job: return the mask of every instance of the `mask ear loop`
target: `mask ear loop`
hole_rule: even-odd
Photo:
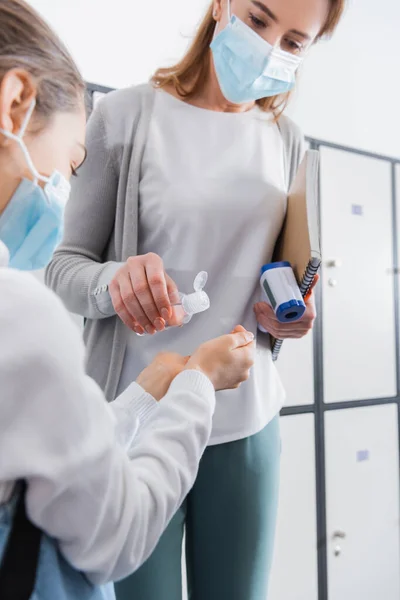
[[[228,25],[231,21],[231,17],[232,19],[231,12],[231,0],[227,0],[227,4],[228,20]],[[220,21],[218,21],[218,23],[216,25],[214,36],[216,36],[220,33],[219,31],[220,25]],[[217,13],[214,13],[213,16],[216,16]]]
[[[44,183],[48,183],[49,179],[48,177],[44,176],[39,173],[34,165],[28,150],[22,138],[18,137],[16,141],[19,145],[22,151],[27,164],[31,172],[34,177],[34,183],[38,183],[38,181],[43,181]]]
[[[33,99],[24,119],[20,130],[18,134],[18,137],[22,139],[24,136],[28,125],[30,121],[36,106],[36,99]]]
[[[28,150],[23,140],[25,133],[34,111],[36,105],[36,101],[34,98],[25,116],[19,132],[17,135],[14,134],[5,130],[1,130],[2,134],[6,137],[16,142],[19,146],[23,154],[28,167],[30,170],[34,178],[34,183],[37,184],[39,180],[47,183],[49,180],[49,178],[39,174],[39,173],[34,165]]]

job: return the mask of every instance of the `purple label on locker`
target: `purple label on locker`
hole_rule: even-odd
[[[363,206],[361,205],[353,204],[352,207],[352,213],[353,215],[362,216],[363,214]]]
[[[357,452],[357,462],[363,462],[369,460],[369,455],[370,457],[369,450],[361,450]]]

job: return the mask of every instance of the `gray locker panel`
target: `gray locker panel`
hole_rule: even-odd
[[[399,541],[399,474],[397,404],[365,408],[348,409],[326,413],[326,470],[327,504],[328,567],[329,600],[396,600],[400,597],[399,566],[400,562]]]
[[[392,208],[391,175],[389,163],[341,151],[323,148],[321,152],[321,221],[323,252],[323,352],[325,401],[332,402],[396,396],[396,392],[392,233]]]
[[[314,431],[314,418],[312,414],[303,415],[289,416],[281,418],[282,455],[281,460],[281,487],[274,561],[268,600],[318,600],[317,573],[316,497]]]

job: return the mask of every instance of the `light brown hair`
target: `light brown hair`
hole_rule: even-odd
[[[213,15],[213,5],[211,4],[186,54],[178,63],[169,68],[161,68],[157,70],[152,79],[153,84],[157,87],[162,88],[172,86],[180,97],[184,99],[189,99],[197,95],[203,88],[209,75],[210,57],[210,45],[213,39],[216,24]],[[329,10],[326,22],[317,36],[317,40],[332,34],[340,21],[345,7],[345,0],[329,0]],[[262,110],[274,113],[276,117],[285,109],[291,92],[285,94],[261,99],[256,102]]]
[[[82,100],[85,87],[82,77],[69,52],[59,38],[35,10],[22,0],[0,0],[0,83],[7,72],[13,69],[22,69],[29,73],[37,87],[36,110],[39,117],[48,118],[56,111],[73,111],[78,107]]]

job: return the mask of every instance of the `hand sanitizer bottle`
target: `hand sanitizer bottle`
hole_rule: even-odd
[[[210,300],[207,294],[204,290],[208,277],[207,272],[203,271],[196,276],[194,283],[194,292],[189,294],[179,293],[180,301],[178,304],[172,305],[172,316],[166,324],[166,328],[175,327],[180,327],[188,323],[192,319],[193,315],[206,311],[210,308]],[[147,335],[146,333],[141,335]]]

